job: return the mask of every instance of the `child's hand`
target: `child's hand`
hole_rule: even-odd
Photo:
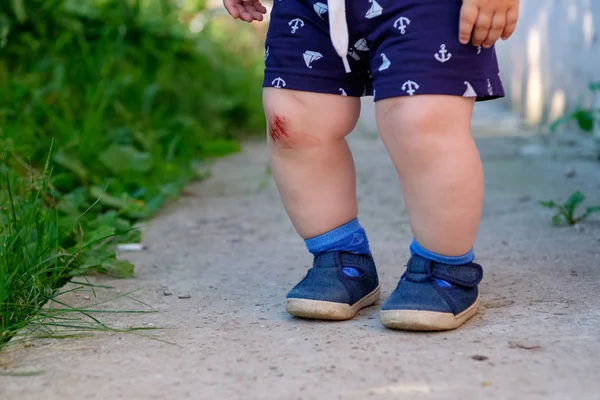
[[[261,21],[263,20],[263,14],[267,14],[267,9],[261,4],[260,0],[223,0],[223,3],[226,9],[232,17],[236,19],[240,18],[246,22]]]
[[[519,0],[463,0],[460,19],[460,24],[459,41],[463,44],[467,44],[471,39],[473,46],[483,46],[485,49],[491,47],[500,37],[504,40],[508,39],[515,30],[519,13]]]

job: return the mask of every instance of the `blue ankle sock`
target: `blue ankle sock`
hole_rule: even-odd
[[[355,219],[341,226],[314,238],[305,239],[305,243],[308,250],[315,256],[326,251],[342,251],[357,254],[370,254],[370,249],[368,240],[365,231],[359,223],[357,217]],[[360,276],[360,272],[354,268],[344,267],[343,270],[347,276]]]
[[[410,250],[411,254],[416,255],[441,263],[448,265],[458,266],[472,262],[474,259],[474,252],[472,248],[467,254],[460,256],[444,256],[430,251],[421,246],[414,238],[410,246]],[[439,279],[435,279],[439,287],[448,287],[452,285],[445,281]]]

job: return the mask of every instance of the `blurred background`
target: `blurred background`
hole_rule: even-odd
[[[524,118],[528,126],[539,128],[542,133],[553,122],[564,115],[579,109],[600,108],[600,98],[595,83],[600,82],[600,44],[599,40],[600,14],[600,2],[593,0],[521,0],[520,17],[516,32],[509,41],[498,43],[497,48],[502,74],[508,95],[504,102],[509,107]]]

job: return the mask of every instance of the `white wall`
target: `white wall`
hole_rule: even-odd
[[[600,0],[521,0],[520,20],[516,32],[507,42],[499,43],[497,49],[509,106],[522,115],[527,123],[532,126],[543,126],[568,111],[582,105],[587,107],[597,101],[588,89],[588,83],[600,80]]]

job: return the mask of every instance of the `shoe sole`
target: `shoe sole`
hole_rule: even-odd
[[[392,329],[414,331],[444,331],[456,329],[463,324],[477,313],[480,300],[479,295],[475,302],[467,309],[456,316],[450,313],[414,310],[386,310],[380,312],[380,318],[383,325],[388,328]]]
[[[325,320],[347,320],[353,318],[359,310],[375,304],[380,300],[380,289],[379,285],[376,289],[353,305],[333,302],[293,298],[287,299],[286,310],[291,315],[302,318]]]

